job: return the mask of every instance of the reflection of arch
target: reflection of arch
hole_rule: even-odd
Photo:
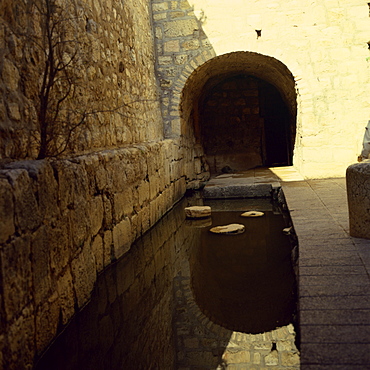
[[[191,286],[195,300],[202,312],[214,322],[230,330],[256,334],[267,332],[292,323],[296,307],[295,296],[295,276],[291,260],[292,246],[290,242],[281,231],[284,227],[285,223],[283,216],[277,212],[266,211],[264,217],[250,218],[240,218],[240,212],[218,212],[212,211],[212,225],[201,229],[200,242],[193,245],[190,251],[189,261],[191,277]],[[243,223],[247,232],[237,235],[231,235],[213,234],[208,230],[213,226],[234,223]]]
[[[182,92],[181,101],[181,134],[185,136],[190,136],[195,135],[197,142],[202,142],[201,137],[202,124],[204,120],[204,103],[208,101],[215,90],[221,89],[222,83],[229,82],[236,79],[251,78],[260,85],[260,90],[264,96],[265,102],[270,99],[276,105],[279,100],[285,110],[286,124],[289,133],[287,141],[287,150],[289,153],[285,164],[292,164],[292,156],[296,132],[297,104],[297,98],[294,78],[292,74],[284,64],[275,58],[252,52],[235,52],[213,58],[194,70],[187,80]],[[270,159],[261,161],[260,165],[272,165],[274,161]],[[240,117],[235,118],[240,121]],[[259,165],[256,161],[255,165]]]

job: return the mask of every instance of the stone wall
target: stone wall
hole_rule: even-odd
[[[31,368],[34,358],[46,348],[56,334],[89,299],[98,273],[129,250],[132,242],[151,227],[184,195],[186,188],[197,188],[208,176],[200,147],[195,149],[191,141],[185,138],[163,139],[163,126],[154,67],[154,44],[149,4],[146,0],[134,1],[87,0],[79,3],[67,0],[59,10],[72,11],[58,20],[69,24],[63,35],[67,48],[62,48],[61,61],[72,61],[58,85],[63,92],[63,81],[69,77],[74,94],[61,101],[63,108],[61,118],[73,125],[81,112],[86,115],[86,121],[69,133],[71,138],[62,156],[37,160],[42,128],[38,126],[40,107],[39,94],[45,72],[44,66],[48,50],[37,45],[42,41],[41,15],[32,4],[46,4],[41,0],[18,3],[3,1],[0,6],[0,241],[0,277],[1,285],[0,314],[2,318],[0,326],[0,362],[3,368]],[[55,143],[66,138],[56,131]],[[53,93],[59,100],[62,96],[57,88]]]
[[[42,352],[54,337],[58,329],[64,326],[71,318],[89,299],[98,273],[129,250],[132,242],[156,223],[174,203],[182,197],[187,187],[198,187],[202,170],[201,158],[190,158],[188,154],[197,155],[189,149],[179,149],[179,142],[168,140],[158,143],[144,144],[61,160],[18,161],[4,165],[0,172],[1,191],[0,202],[0,251],[2,292],[0,306],[0,313],[2,317],[0,340],[4,368],[26,368],[32,364],[34,355]]]
[[[282,369],[299,369],[299,352],[296,346],[296,334],[294,326],[290,324],[262,334],[250,334],[229,330],[211,321],[200,310],[194,298],[192,289],[194,285],[193,262],[190,256],[196,250],[202,249],[202,227],[208,227],[212,220],[185,220],[184,207],[201,203],[201,199],[185,198],[168,213],[142,238],[132,246],[132,250],[116,263],[109,267],[99,278],[91,301],[71,323],[56,341],[38,364],[37,370],[57,370],[89,368],[100,369],[158,369],[238,367],[243,368],[255,367],[259,368],[278,367]],[[206,260],[205,267],[209,266]]]
[[[157,70],[161,79],[162,99],[162,111],[165,121],[165,131],[167,135],[189,134],[196,123],[199,94],[213,76],[226,77],[236,73],[250,74],[274,85],[295,114],[296,133],[293,164],[306,177],[344,176],[346,167],[355,161],[361,149],[361,143],[369,112],[369,53],[368,46],[369,8],[366,2],[358,0],[342,2],[338,0],[298,1],[238,1],[228,4],[220,0],[193,0],[183,1],[153,0],[152,4],[158,54]]]
[[[188,252],[195,238],[184,226],[185,214],[183,208],[188,204],[185,200],[176,205],[175,209],[165,215],[154,227],[132,246],[130,252],[110,267],[99,277],[91,301],[72,321],[39,363],[37,369],[80,369],[84,368],[99,369],[174,369],[176,360],[175,335],[173,327],[174,302],[177,298],[174,293],[174,277],[178,275],[184,262],[188,260]]]

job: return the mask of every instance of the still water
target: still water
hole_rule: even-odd
[[[225,369],[235,364],[257,369],[264,366],[284,368],[299,368],[295,317],[296,311],[296,284],[292,254],[294,244],[292,237],[283,233],[283,229],[289,226],[289,216],[270,200],[247,200],[203,201],[212,207],[212,218],[192,221],[185,219],[184,207],[197,204],[202,200],[193,198],[185,198],[154,227],[132,246],[129,252],[100,275],[90,303],[72,320],[37,364],[36,369],[92,369],[169,369],[187,368],[208,369]],[[208,231],[212,227],[230,223],[243,223],[246,231],[239,235],[215,235]],[[259,210],[265,213],[262,218],[244,218],[239,215],[246,210]]]

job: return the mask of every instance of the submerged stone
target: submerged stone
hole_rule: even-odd
[[[264,216],[264,213],[259,211],[247,211],[240,215],[243,217],[259,217]]]
[[[228,224],[230,225],[217,226],[210,229],[211,232],[213,233],[231,235],[235,235],[243,233],[245,230],[245,226],[241,224]]]
[[[285,228],[282,230],[284,234],[289,235],[290,235],[292,231],[292,227],[287,227],[289,228]]]
[[[208,227],[212,225],[212,220],[210,217],[206,217],[208,218],[189,219],[185,221],[186,226],[192,227],[195,228],[203,228]]]
[[[189,207],[186,207],[185,210],[185,214],[187,218],[205,218],[210,216],[211,214],[211,207],[209,206],[193,206]]]

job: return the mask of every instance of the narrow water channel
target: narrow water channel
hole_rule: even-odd
[[[257,369],[264,366],[295,369],[299,369],[299,353],[297,347],[295,319],[296,307],[296,286],[291,238],[283,233],[289,222],[287,215],[277,205],[269,200],[251,200],[209,201],[213,211],[210,219],[190,221],[185,219],[184,208],[202,201],[193,197],[184,199],[153,228],[134,244],[129,252],[100,275],[90,302],[67,326],[37,364],[36,369],[74,370],[127,369],[225,369],[232,365],[241,365]],[[244,234],[229,236],[215,235],[209,232],[210,227],[227,223],[243,223],[246,230]],[[240,217],[241,211],[257,209],[265,213],[263,217],[250,219]]]

